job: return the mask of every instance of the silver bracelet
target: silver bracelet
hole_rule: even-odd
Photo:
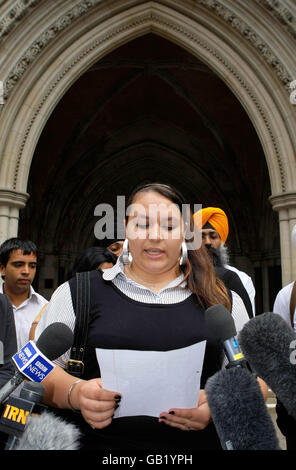
[[[67,397],[69,408],[73,411],[79,411],[77,410],[76,410],[72,407],[70,399],[71,393],[75,385],[82,381],[83,380],[79,379],[75,381],[74,381],[69,388],[68,392]]]

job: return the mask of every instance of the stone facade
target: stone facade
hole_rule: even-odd
[[[50,116],[66,92],[90,67],[119,47],[150,32],[166,39],[179,46],[197,58],[221,78],[237,98],[248,115],[258,135],[267,164],[271,189],[270,200],[273,210],[279,213],[280,248],[283,286],[296,277],[296,250],[291,246],[290,237],[291,230],[296,222],[296,170],[295,159],[296,137],[296,106],[294,106],[293,83],[296,77],[295,57],[296,11],[295,1],[251,0],[247,2],[243,0],[230,1],[224,0],[167,0],[153,1],[125,0],[70,0],[51,2],[43,0],[11,0],[0,3],[0,79],[3,83],[3,103],[0,108],[0,241],[18,234],[19,211],[26,206],[29,197],[28,186],[31,165],[37,143]],[[50,278],[58,275],[52,265],[52,252],[41,276],[48,277],[45,271],[51,270]]]

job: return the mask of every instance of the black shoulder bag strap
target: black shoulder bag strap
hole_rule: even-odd
[[[290,319],[292,328],[294,328],[294,315],[296,303],[296,280],[293,285],[290,301]]]
[[[90,272],[84,272],[82,273],[76,273],[76,304],[75,311],[76,317],[74,333],[74,340],[72,345],[70,358],[67,362],[66,369],[70,374],[79,377],[83,374],[84,368],[83,360],[87,338],[90,306]]]

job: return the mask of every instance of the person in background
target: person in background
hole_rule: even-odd
[[[7,296],[3,294],[0,294],[0,388],[4,386],[13,376],[15,372],[11,358],[17,352],[17,348],[15,326],[12,307],[10,302]],[[1,431],[0,432],[0,450],[4,450],[7,440],[7,434]]]
[[[86,249],[81,255],[77,257],[70,272],[68,277],[69,279],[74,276],[77,272],[81,272],[90,271],[97,269],[104,269],[112,267],[117,262],[117,257],[110,249],[103,247],[94,246]]]
[[[123,220],[120,220],[116,210],[112,209],[112,218],[107,220],[108,225],[109,221],[112,228],[112,233],[108,237],[106,233],[104,238],[99,239],[97,238],[94,245],[97,247],[105,248],[118,257],[122,253],[124,238],[121,233],[122,231],[121,225],[124,221],[124,214],[123,216]]]
[[[0,294],[0,389],[14,374],[15,370],[11,361],[11,357],[17,352],[16,333],[12,307],[10,302],[7,296],[3,294]]]
[[[116,239],[111,239],[105,238],[101,240],[97,240],[95,243],[95,247],[99,247],[105,249],[107,249],[113,254],[117,257],[121,255],[123,247],[123,244],[124,240]]]
[[[253,314],[255,314],[255,289],[251,277],[244,272],[228,264],[228,259],[227,248],[225,244],[227,240],[229,232],[229,228],[228,219],[225,213],[222,209],[214,207],[208,207],[197,211],[194,215],[194,219],[198,226],[201,222],[201,225],[202,235],[203,244],[207,247],[212,247],[220,252],[220,258],[224,267],[237,273],[241,280],[249,296],[252,306]]]
[[[122,240],[116,240],[113,242],[107,247],[109,251],[118,257],[119,256],[121,255],[123,249],[123,245],[124,241]]]
[[[178,191],[169,186],[157,183],[135,188],[129,199],[128,208],[133,204],[141,209],[126,218],[126,237],[122,254],[112,268],[91,272],[90,283],[90,317],[83,375],[80,380],[64,371],[69,355],[65,354],[56,361],[58,366],[43,382],[45,387],[44,400],[47,404],[55,407],[57,413],[75,423],[82,432],[81,446],[83,450],[151,450],[156,451],[188,449],[201,450],[222,449],[211,417],[204,388],[207,379],[222,367],[223,351],[221,342],[210,336],[205,325],[205,311],[209,306],[220,304],[231,310],[238,333],[249,318],[242,300],[236,293],[232,291],[232,306],[226,288],[221,280],[216,277],[213,265],[204,246],[197,249],[188,249],[185,235],[187,224],[194,230],[192,214],[184,221],[182,208],[185,201]],[[177,350],[207,339],[207,343],[201,374],[201,388],[198,401],[192,409],[174,408],[164,409],[158,417],[142,415],[114,418],[114,414],[124,397],[116,390],[111,391],[103,388],[100,376],[100,360],[96,355],[96,348],[139,350],[149,352],[158,351]],[[55,291],[47,308],[36,329],[37,338],[48,325],[60,320],[75,329],[76,283],[71,279]]]
[[[244,303],[246,309],[250,318],[254,316],[251,302],[248,294],[237,273],[232,270],[226,268],[222,263],[221,258],[220,251],[215,249],[211,246],[206,245],[208,252],[212,259],[215,271],[218,278],[220,278],[228,289],[235,292],[240,296]]]
[[[273,310],[274,313],[280,315],[291,328],[296,332],[296,281],[292,281],[292,282],[280,289],[275,299]],[[287,450],[296,450],[296,420],[290,415],[288,413],[283,405],[277,397],[276,411],[277,415],[277,423],[280,430],[286,439],[286,446]],[[292,244],[296,249],[296,224],[291,233]]]
[[[29,334],[32,322],[43,307],[48,301],[42,296],[35,291],[32,285],[36,272],[37,262],[37,249],[35,244],[31,241],[22,240],[18,238],[11,238],[2,243],[0,247],[0,269],[3,280],[4,281],[0,287],[0,293],[6,294],[12,305],[16,330],[17,344],[17,350],[21,349],[29,340]]]

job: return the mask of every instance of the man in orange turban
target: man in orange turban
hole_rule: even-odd
[[[214,239],[216,239],[218,234],[217,248],[221,244],[221,240],[224,245],[228,236],[229,230],[228,219],[225,213],[222,209],[214,207],[209,207],[202,209],[194,214],[194,218],[199,226],[200,212],[201,214],[201,221],[202,227],[198,227],[202,229],[203,240],[205,238],[204,235],[210,236],[211,234],[214,235]],[[211,233],[215,231],[217,233]]]
[[[228,219],[225,213],[222,209],[214,207],[207,207],[196,212],[193,217],[198,228],[202,230],[202,243],[208,248],[212,247],[219,252],[222,263],[225,268],[236,272],[239,276],[249,296],[252,305],[253,313],[255,312],[255,304],[254,300],[255,296],[255,289],[251,277],[244,272],[239,270],[236,268],[227,264],[228,259],[227,250],[225,243],[228,237],[229,230]]]

